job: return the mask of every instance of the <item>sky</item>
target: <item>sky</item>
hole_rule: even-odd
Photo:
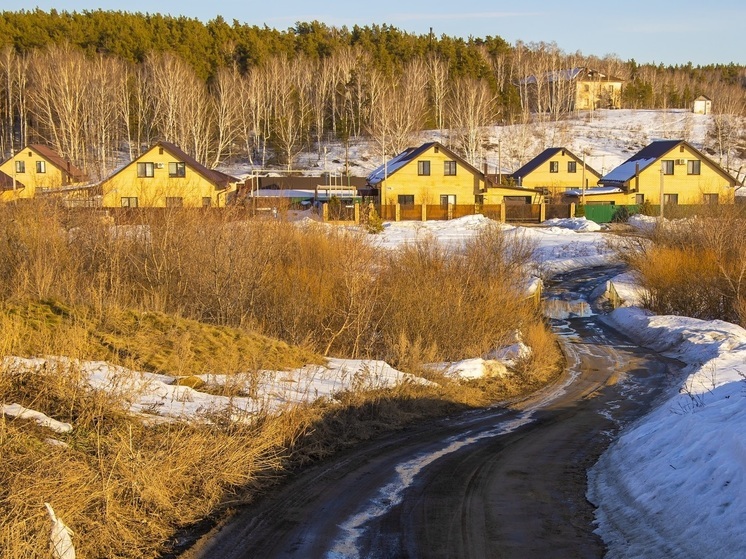
[[[100,9],[147,13],[160,13],[197,18],[205,22],[221,15],[225,20],[286,30],[296,23],[316,20],[335,27],[359,25],[388,24],[410,33],[427,34],[432,29],[436,36],[482,37],[499,36],[514,45],[518,40],[525,43],[554,42],[565,52],[599,56],[614,55],[625,61],[633,58],[639,63],[685,64],[702,65],[718,63],[746,64],[743,24],[746,19],[746,4],[740,0],[712,0],[708,2],[681,0],[675,3],[634,0],[613,4],[584,1],[525,0],[521,2],[498,0],[463,0],[457,3],[435,3],[431,1],[413,0],[406,2],[383,0],[375,2],[323,1],[311,2],[300,0],[265,2],[241,0],[224,0],[220,3],[162,0],[156,4],[143,0],[59,0],[35,2],[35,6],[42,10],[79,11]],[[0,0],[2,10],[17,11],[20,4],[7,0]]]

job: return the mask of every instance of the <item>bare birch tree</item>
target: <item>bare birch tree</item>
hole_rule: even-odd
[[[492,125],[497,117],[497,106],[495,96],[486,80],[478,80],[467,78],[458,78],[453,84],[448,105],[449,110],[448,119],[454,142],[472,165],[478,166],[480,157],[481,147],[486,138],[484,127]]]
[[[27,106],[28,58],[24,55],[17,54],[12,46],[7,46],[0,53],[0,90],[3,99],[2,106],[2,120],[0,124],[0,154],[10,155],[27,142]]]
[[[223,68],[219,69],[212,86],[212,94],[214,106],[216,136],[214,144],[215,152],[210,167],[217,167],[224,157],[231,154],[231,148],[239,136],[240,130],[242,83],[242,79],[235,64],[231,69]]]
[[[48,142],[64,157],[83,167],[85,156],[84,134],[86,113],[88,64],[83,53],[67,44],[53,45],[42,51],[38,51],[33,54],[33,60],[29,67],[29,107],[37,121],[37,133]]]
[[[448,90],[449,74],[449,70],[447,64],[438,56],[434,54],[429,54],[426,61],[428,72],[428,87],[432,108],[435,127],[441,132],[444,127],[444,119],[446,98]]]
[[[267,67],[269,81],[272,85],[271,97],[272,101],[272,128],[274,136],[274,141],[283,162],[291,169],[296,156],[302,149],[306,143],[310,113],[309,90],[310,85],[308,73],[302,71],[307,62],[303,58],[297,58],[291,61],[285,55],[272,58]]]
[[[115,151],[120,147],[124,125],[122,119],[123,111],[117,104],[122,102],[120,95],[121,90],[126,87],[126,71],[122,62],[114,58],[98,55],[88,63],[86,101],[84,111],[86,115],[84,135],[87,148],[85,154],[84,168],[99,178],[106,176],[115,166]]]

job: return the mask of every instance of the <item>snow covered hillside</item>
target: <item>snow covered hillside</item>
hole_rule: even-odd
[[[587,164],[603,174],[611,170],[652,141],[658,139],[683,139],[702,150],[721,165],[725,164],[706,149],[715,145],[706,137],[713,122],[713,115],[699,115],[683,109],[661,110],[644,110],[618,109],[578,113],[558,122],[536,122],[525,125],[496,126],[485,131],[486,140],[482,156],[490,172],[497,172],[499,166],[504,173],[511,173],[548,147],[565,147],[579,155],[585,153]],[[345,166],[345,147],[337,142],[325,145],[325,152],[314,151],[302,153],[298,158],[295,167],[314,173],[329,172],[335,174],[343,174]],[[382,158],[375,144],[363,141],[349,145],[348,158],[351,175],[365,176],[382,163]],[[435,140],[449,145],[448,131],[425,131],[411,140],[412,146]],[[746,168],[746,159],[732,158],[729,163],[733,175],[742,180],[744,170],[738,177],[738,170]],[[234,168],[230,171],[240,177],[250,172],[248,168]]]

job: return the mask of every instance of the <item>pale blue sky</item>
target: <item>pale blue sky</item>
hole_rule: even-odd
[[[632,58],[640,62],[683,64],[690,61],[696,65],[734,62],[746,65],[746,3],[742,0],[680,0],[674,1],[646,0],[627,0],[623,2],[536,0],[507,1],[497,0],[463,0],[456,2],[374,0],[361,3],[350,1],[223,0],[219,2],[172,0],[147,1],[143,0],[54,0],[29,3],[28,10],[33,7],[71,11],[102,9],[182,15],[208,21],[220,14],[229,24],[234,18],[240,22],[285,30],[298,21],[318,20],[331,26],[389,24],[408,32],[426,34],[432,26],[435,35],[486,37],[498,35],[513,45],[518,40],[526,42],[555,42],[563,51],[597,55],[615,54],[625,61]],[[0,0],[1,10],[16,10],[22,5],[10,0]]]

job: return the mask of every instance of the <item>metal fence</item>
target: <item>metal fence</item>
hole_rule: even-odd
[[[448,206],[440,205],[426,205],[426,214],[427,220],[449,220],[449,215]]]
[[[546,204],[545,209],[545,219],[553,219],[557,218],[560,219],[574,217],[571,213],[572,204]]]
[[[505,219],[508,222],[532,222],[539,223],[541,216],[541,204],[506,204],[505,207],[506,212]]]

